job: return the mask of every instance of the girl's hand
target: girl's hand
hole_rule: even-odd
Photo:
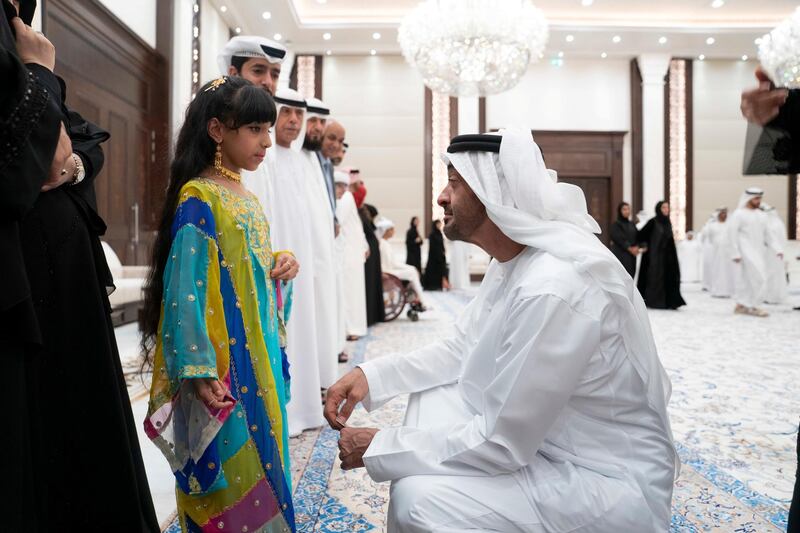
[[[294,256],[288,253],[281,253],[277,258],[275,268],[270,273],[271,278],[286,281],[293,280],[299,272],[300,265],[294,257]]]
[[[209,408],[216,409],[224,409],[233,406],[234,402],[224,400],[228,393],[224,385],[218,379],[208,378],[196,378],[192,380],[197,395]]]

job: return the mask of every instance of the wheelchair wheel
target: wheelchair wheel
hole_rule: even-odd
[[[406,297],[405,289],[401,280],[392,274],[382,273],[383,294],[385,311],[384,322],[388,322],[396,319],[402,312],[407,302]]]

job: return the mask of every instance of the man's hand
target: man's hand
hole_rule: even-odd
[[[294,279],[299,272],[300,265],[293,255],[288,253],[282,253],[278,255],[275,268],[270,273],[271,278],[286,281]]]
[[[778,115],[780,107],[784,104],[789,94],[787,89],[772,89],[771,83],[765,72],[759,66],[755,73],[756,77],[759,82],[758,88],[742,92],[741,99],[741,111],[743,116],[750,122],[763,126],[770,122]]]
[[[370,250],[366,250],[365,255],[365,261],[370,257],[371,253],[371,251]]]
[[[629,253],[630,253],[635,256],[639,254],[639,247],[634,245],[628,248]]]
[[[324,409],[324,415],[332,429],[342,430],[357,404],[366,397],[369,392],[369,388],[365,373],[357,366],[328,389]]]
[[[62,122],[58,144],[52,161],[48,177],[40,190],[44,192],[57,188],[64,184],[73,180],[75,171],[75,162],[72,156],[72,143]]]
[[[55,46],[42,34],[37,32],[27,25],[19,18],[16,17],[10,20],[16,34],[16,44],[17,52],[21,61],[26,64],[31,63],[38,64],[53,72],[55,64]]]
[[[224,409],[233,406],[234,402],[225,400],[228,392],[224,385],[218,379],[206,378],[196,378],[192,380],[197,395],[209,408],[216,409]]]
[[[380,430],[373,428],[343,428],[340,435],[339,444],[341,466],[343,470],[348,470],[356,468],[364,467],[363,457],[370,445],[375,435]]]

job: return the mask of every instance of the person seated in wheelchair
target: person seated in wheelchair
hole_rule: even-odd
[[[394,256],[391,245],[389,241],[395,233],[395,228],[394,223],[390,220],[384,218],[376,222],[376,235],[379,240],[382,272],[393,275],[409,284],[414,294],[413,299],[409,301],[413,307],[420,311],[425,311],[422,287],[419,274],[415,267],[397,262]]]

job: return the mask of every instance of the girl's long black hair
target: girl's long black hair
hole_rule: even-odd
[[[142,333],[141,346],[144,355],[143,368],[152,363],[153,348],[155,347],[164,289],[163,276],[172,243],[171,228],[182,187],[190,180],[200,176],[202,172],[213,165],[216,148],[215,141],[208,135],[208,124],[214,117],[233,130],[251,123],[274,123],[276,118],[276,108],[271,96],[264,90],[239,77],[223,77],[223,84],[218,80],[207,83],[200,89],[187,109],[185,119],[178,136],[160,221],[153,247],[149,273],[144,288],[144,309],[140,316],[140,328]]]

